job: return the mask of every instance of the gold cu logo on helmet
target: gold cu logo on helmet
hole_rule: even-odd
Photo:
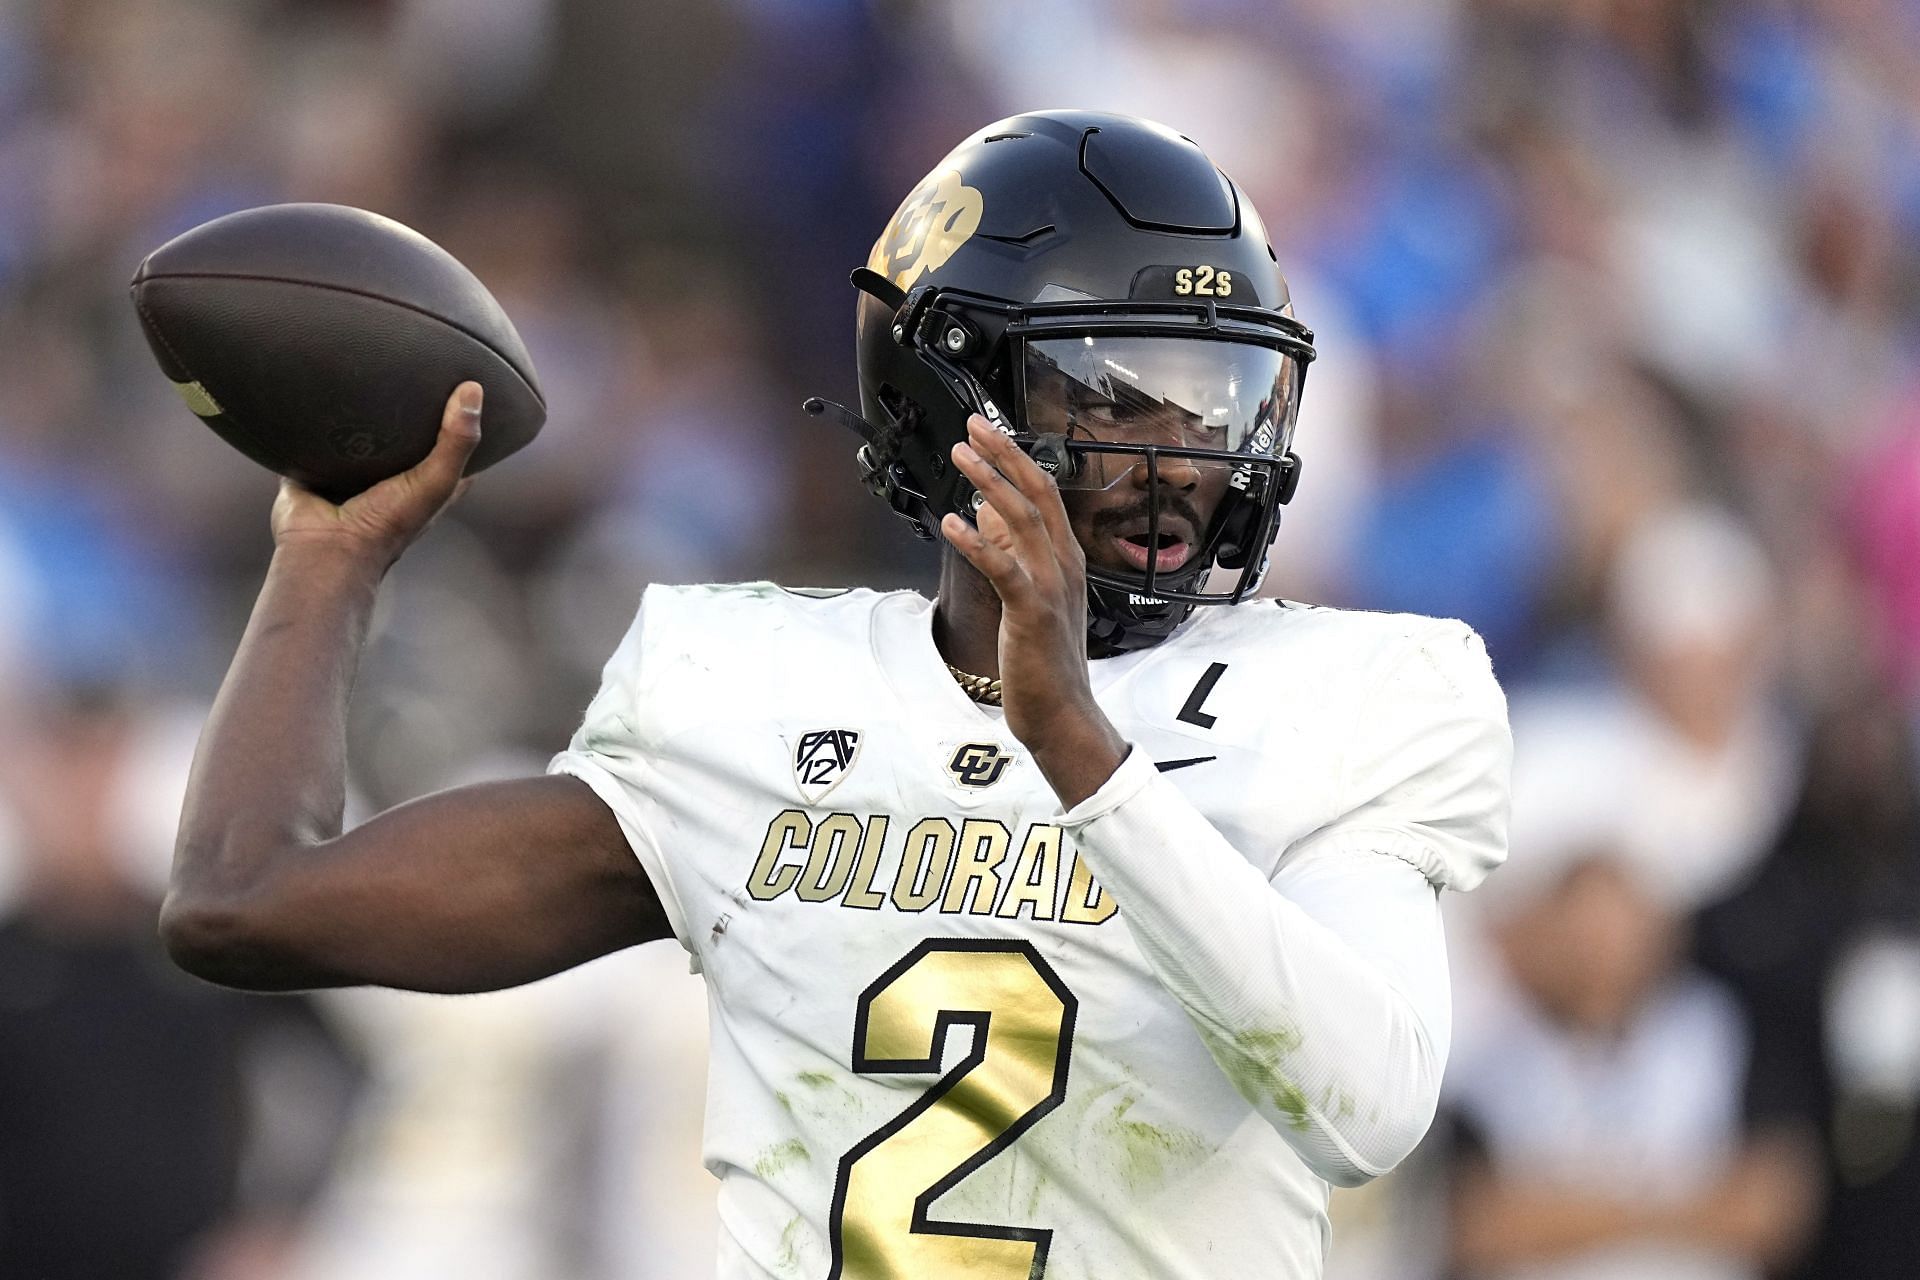
[[[957,749],[949,763],[949,771],[961,785],[974,788],[984,788],[996,782],[1001,776],[1012,757],[1000,751],[997,745],[989,743],[966,743]]]
[[[929,177],[907,197],[872,250],[867,267],[906,290],[923,275],[942,266],[979,228],[984,206],[980,191],[964,185],[959,170],[949,170]]]

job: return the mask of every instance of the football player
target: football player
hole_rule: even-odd
[[[713,1023],[705,1163],[719,1177],[724,1277],[936,1278],[1319,1276],[1327,1250],[1329,1186],[1363,1183],[1404,1158],[1430,1123],[1451,1030],[1437,890],[1472,888],[1503,856],[1509,744],[1503,699],[1478,638],[1460,623],[1278,603],[1254,595],[1299,464],[1290,447],[1311,346],[1247,197],[1186,137],[1124,116],[1045,111],[997,122],[960,145],[910,194],[858,272],[860,411],[808,402],[857,432],[866,483],[945,551],[938,596],[747,585],[650,589],[572,743],[546,777],[446,791],[341,831],[347,693],[382,573],[450,498],[481,426],[478,386],[458,389],[427,461],[339,507],[285,484],[272,514],[277,551],[196,760],[163,928],[179,962],[210,980],[268,990],[363,982],[454,993],[518,984],[646,939],[675,937],[707,979]]]

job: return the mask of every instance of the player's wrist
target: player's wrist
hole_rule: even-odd
[[[333,589],[348,591],[376,589],[403,549],[404,544],[390,546],[383,542],[340,535],[284,534],[277,538],[269,569],[270,576],[296,582],[303,593]]]
[[[1129,743],[1096,705],[1085,711],[1048,717],[1040,731],[1029,735],[1024,744],[1065,809],[1071,809],[1095,793],[1110,779],[1129,753]]]

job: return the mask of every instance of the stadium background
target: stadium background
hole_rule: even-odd
[[[1512,867],[1454,913],[1459,1025],[1446,1117],[1408,1170],[1336,1201],[1335,1278],[1423,1280],[1527,1238],[1529,1189],[1586,1207],[1603,1247],[1526,1272],[1537,1277],[1852,1276],[1919,1274],[1920,846],[1912,750],[1920,685],[1920,274],[1920,12],[1901,0],[567,0],[11,0],[0,5],[0,1239],[4,1276],[552,1280],[699,1276],[712,1234],[712,1181],[696,1167],[703,1008],[675,949],[656,945],[519,992],[456,1001],[353,992],[308,1001],[227,999],[168,974],[150,934],[187,753],[264,567],[271,482],[189,419],[143,351],[124,288],[145,250],[214,214],[276,200],[327,200],[379,209],[437,237],[491,285],[528,340],[553,408],[538,445],[486,478],[396,571],[357,693],[354,786],[363,812],[454,782],[535,769],[564,741],[645,582],[747,577],[928,586],[931,557],[855,485],[850,439],[799,414],[803,394],[853,395],[848,271],[911,184],[961,136],[1022,106],[1089,105],[1150,115],[1197,138],[1261,206],[1320,348],[1299,432],[1306,482],[1281,534],[1271,589],[1296,598],[1466,617],[1484,633],[1512,698],[1520,753]]]

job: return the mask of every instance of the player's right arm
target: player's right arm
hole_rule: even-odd
[[[273,513],[275,553],[256,606],[203,733],[191,776],[160,930],[181,967],[209,981],[261,991],[367,983],[437,992],[470,992],[516,985],[670,932],[661,905],[610,808],[577,778],[552,776],[468,787],[422,798],[343,833],[347,701],[381,579],[394,560],[454,496],[479,433],[479,387],[465,383],[448,402],[435,450],[422,464],[337,507],[288,483]]]

